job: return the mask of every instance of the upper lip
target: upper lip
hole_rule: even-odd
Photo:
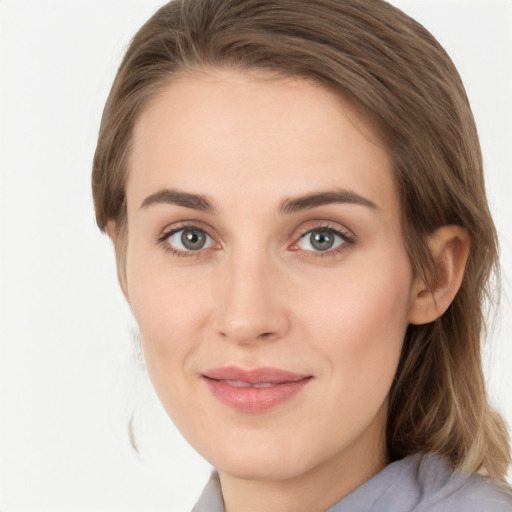
[[[215,380],[240,381],[255,384],[269,383],[276,384],[288,382],[297,382],[309,377],[312,375],[294,373],[290,371],[271,367],[262,367],[250,369],[246,369],[232,366],[225,366],[206,370],[208,371],[201,373],[204,377]]]

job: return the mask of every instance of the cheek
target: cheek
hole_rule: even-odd
[[[152,256],[133,248],[129,253],[127,264],[127,273],[128,293],[131,309],[139,328],[147,370],[157,391],[164,387],[177,385],[171,377],[177,375],[179,370],[185,366],[190,356],[200,344],[200,332],[207,320],[201,312],[205,310],[202,303],[205,299],[199,288],[201,287],[201,279],[188,280],[183,278],[178,271],[170,272],[165,270],[166,266],[162,264],[160,256],[156,262]]]
[[[187,292],[179,292],[175,287],[176,280],[160,276],[156,280],[147,275],[132,287],[132,311],[138,325],[147,373],[155,391],[166,411],[180,429],[185,428],[191,419],[195,418],[200,406],[193,396],[194,376],[191,362],[200,349],[201,343],[200,312],[201,308],[194,287],[187,287]]]
[[[396,370],[406,330],[412,278],[408,261],[406,257],[397,262],[391,260],[378,264],[366,264],[343,274],[342,278],[330,280],[303,308],[309,318],[305,323],[309,330],[308,335],[329,363],[331,372],[339,387],[357,400],[365,389],[379,390],[379,395],[387,394]]]

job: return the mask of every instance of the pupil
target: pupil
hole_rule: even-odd
[[[204,233],[198,230],[184,230],[181,236],[181,240],[184,247],[191,250],[196,250],[200,249],[204,246],[206,239]]]
[[[333,246],[334,242],[334,238],[332,234],[325,232],[315,232],[311,234],[310,239],[311,245],[316,249],[320,251],[324,251],[329,249]]]

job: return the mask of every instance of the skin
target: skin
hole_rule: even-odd
[[[433,243],[440,262],[447,261],[436,303],[413,274],[404,244],[400,223],[400,207],[392,175],[392,161],[380,144],[372,126],[351,104],[312,82],[300,79],[285,79],[260,73],[217,71],[181,77],[150,103],[136,123],[127,185],[128,235],[125,293],[139,327],[147,370],[163,406],[191,445],[219,470],[226,511],[324,511],[382,469],[388,462],[384,443],[388,393],[396,370],[407,325],[433,319],[450,301],[460,282],[460,262],[464,263],[463,233],[447,229]],[[266,411],[255,413],[234,410],[213,396],[201,375],[209,369],[228,365],[249,368],[269,366],[312,376],[307,385],[295,396]],[[372,203],[336,202],[283,214],[282,204],[300,195],[346,190]],[[210,212],[173,203],[163,199],[141,206],[162,189],[206,196],[215,209]],[[165,237],[170,230],[182,229],[185,222],[207,233],[207,245],[193,252],[180,245],[180,234]],[[307,241],[312,229],[325,233],[325,226],[344,235],[334,235],[335,249],[319,252]]]

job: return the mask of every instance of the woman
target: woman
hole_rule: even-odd
[[[485,196],[480,150],[474,122],[460,78],[446,53],[422,26],[382,0],[182,0],[164,5],[136,34],[121,65],[105,107],[93,168],[93,189],[98,226],[114,240],[120,284],[138,323],[148,373],[163,406],[186,438],[216,469],[195,511],[306,510],[311,511],[380,510],[512,510],[512,497],[503,482],[510,459],[506,426],[488,403],[481,369],[480,342],[484,321],[482,309],[497,262],[497,238]]]

